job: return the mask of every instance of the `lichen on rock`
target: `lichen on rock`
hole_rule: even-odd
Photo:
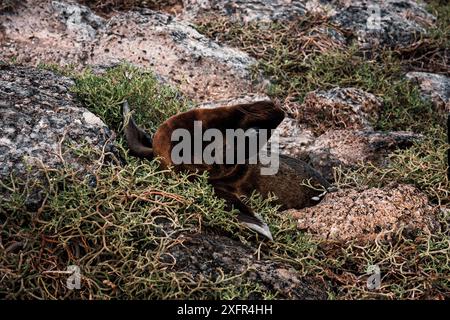
[[[111,140],[112,136],[110,131],[104,123],[95,115],[81,106],[70,92],[70,87],[74,85],[73,80],[65,77],[56,75],[52,72],[25,67],[4,65],[0,67],[0,109],[1,116],[0,137],[0,162],[2,166],[0,170],[0,178],[7,179],[12,175],[25,175],[28,166],[44,165],[50,168],[59,168],[64,165],[68,165],[85,172],[94,164],[79,161],[79,157],[73,152],[72,148],[88,146],[101,151],[112,152],[114,148]]]
[[[294,115],[299,123],[311,130],[317,135],[324,134],[327,130],[338,129],[372,129],[371,122],[377,119],[377,116],[382,106],[381,100],[372,94],[356,88],[334,88],[330,90],[317,90],[309,93],[305,98],[303,103],[299,106]]]
[[[392,0],[384,1],[378,0],[374,1],[362,0],[353,1],[341,0],[329,1],[333,8],[331,16],[331,21],[343,28],[354,33],[360,46],[364,48],[389,47],[404,47],[419,39],[421,35],[426,34],[429,27],[433,25],[436,19],[433,15],[427,12],[423,3],[412,0]]]
[[[304,1],[294,0],[265,0],[259,1],[249,0],[237,0],[233,1],[221,0],[184,0],[184,9],[182,15],[184,19],[197,19],[203,16],[218,14],[228,16],[233,20],[245,22],[258,21],[268,22],[269,21],[284,21],[291,20],[299,16],[303,16],[306,12]]]

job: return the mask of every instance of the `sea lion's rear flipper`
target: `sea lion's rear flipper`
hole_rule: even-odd
[[[129,150],[132,155],[142,158],[145,158],[150,160],[154,158],[153,157],[152,139],[145,131],[138,127],[134,120],[130,111],[129,106],[127,101],[124,101],[122,110],[124,122],[124,131]]]
[[[225,200],[226,202],[226,209],[230,210],[234,208],[240,211],[237,218],[242,224],[264,236],[269,239],[273,241],[273,237],[267,224],[259,217],[245,204],[240,200],[238,196],[233,193],[218,187],[214,187],[216,195]]]

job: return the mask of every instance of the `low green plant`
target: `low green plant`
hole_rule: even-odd
[[[176,90],[170,86],[161,84],[160,82],[152,72],[143,70],[127,64],[122,64],[114,68],[109,69],[103,74],[95,74],[91,71],[87,70],[75,77],[75,84],[73,91],[89,110],[100,117],[111,129],[118,131],[121,129],[123,115],[122,117],[121,107],[124,101],[128,101],[131,109],[134,110],[134,117],[138,124],[150,132],[154,133],[160,124],[174,114],[188,110],[190,102],[186,99]]]

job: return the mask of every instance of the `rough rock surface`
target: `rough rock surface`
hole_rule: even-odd
[[[431,100],[436,107],[440,110],[444,110],[450,113],[450,78],[444,75],[422,72],[410,72],[406,74],[406,78],[418,84],[424,97]]]
[[[229,99],[224,99],[204,102],[197,105],[196,108],[204,108],[213,109],[219,107],[229,106],[233,106],[238,104],[255,103],[261,101],[271,101],[271,99],[266,95],[256,94],[252,95],[250,94],[246,94],[248,95],[243,95],[227,98]]]
[[[303,153],[299,152],[299,157],[307,161],[325,177],[329,180],[333,180],[333,168],[340,166],[344,168],[350,168],[358,166],[361,163],[371,162],[374,164],[383,165],[386,160],[387,155],[397,149],[403,149],[409,147],[422,136],[409,132],[387,132],[347,130],[330,130],[316,139],[312,144],[307,147]]]
[[[376,119],[382,105],[381,100],[372,94],[356,88],[335,88],[325,91],[318,90],[309,93],[305,98],[303,104],[299,106],[298,110],[294,111],[296,118],[300,124],[312,130],[314,134],[319,135],[331,129],[371,129],[369,119]]]
[[[169,81],[169,83],[178,85],[183,93],[197,101],[225,98],[254,91],[249,70],[256,61],[243,52],[219,45],[199,33],[189,24],[176,20],[172,16],[143,9],[138,12],[119,13],[109,19],[104,19],[96,15],[87,7],[68,1],[54,1],[40,0],[36,2],[28,0],[21,11],[1,15],[0,44],[0,58],[5,60],[14,57],[19,61],[34,65],[40,62],[53,62],[59,64],[74,64],[79,67],[86,65],[110,65],[124,60],[143,67],[150,68],[156,73]]]
[[[388,239],[394,234],[392,233],[402,228],[410,231],[419,230],[429,231],[435,228],[433,217],[434,209],[428,203],[427,197],[413,186],[407,185],[400,185],[382,188],[371,188],[363,190],[357,190],[349,189],[327,194],[322,202],[314,207],[298,210],[290,210],[286,212],[290,214],[295,218],[299,229],[306,230],[323,238],[343,241],[354,240],[363,240]]]
[[[217,15],[226,16],[233,20],[245,22],[256,21],[288,21],[300,16],[310,13],[328,16],[331,22],[344,30],[353,34],[360,46],[369,48],[378,46],[397,47],[407,46],[425,34],[428,27],[432,25],[436,18],[426,11],[424,3],[413,0],[299,0],[251,1],[233,0],[185,0],[182,18],[191,21]]]
[[[306,161],[308,157],[306,150],[310,145],[314,143],[315,139],[314,135],[312,131],[303,127],[301,127],[297,120],[287,117],[283,121],[277,128],[275,137],[278,137],[278,144],[280,151],[280,153],[291,156],[295,158],[299,158]]]
[[[239,275],[249,270],[244,276],[240,276],[236,281],[241,282],[248,281],[259,283],[263,289],[274,291],[278,293],[280,298],[287,299],[327,299],[327,287],[323,281],[314,277],[302,277],[298,271],[286,264],[267,259],[263,256],[259,260],[255,254],[255,249],[247,246],[223,236],[206,235],[184,235],[179,238],[180,244],[171,248],[170,253],[177,262],[174,268],[192,274],[197,277],[203,277],[215,279],[221,276],[219,269],[227,274]],[[262,297],[253,297],[257,299]]]
[[[401,47],[406,46],[419,39],[421,35],[425,34],[427,27],[431,26],[435,21],[435,17],[426,11],[424,3],[413,0],[358,0],[354,1],[346,0],[328,0],[320,3],[329,3],[331,6],[331,20],[344,29],[351,31],[356,35],[358,43],[363,47],[375,47],[379,46],[396,47]]]
[[[303,1],[293,0],[261,0],[257,1],[253,0],[202,0],[184,0],[183,18],[191,20],[197,18],[207,15],[218,14],[228,16],[233,20],[237,20],[245,22],[256,21],[282,21],[291,20],[297,16],[305,15],[306,9]]]
[[[54,168],[63,165],[61,155],[64,154],[65,163],[79,169],[88,169],[89,164],[81,163],[78,158],[66,145],[79,146],[86,144],[100,150],[104,148],[106,152],[112,151],[113,147],[110,141],[111,133],[104,123],[96,116],[76,102],[69,90],[74,82],[68,78],[57,76],[51,72],[23,67],[0,65],[0,165],[0,179],[8,178],[11,172],[21,175],[25,172],[27,165],[35,165],[41,162],[45,165]]]

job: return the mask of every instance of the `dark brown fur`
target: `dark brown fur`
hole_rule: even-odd
[[[152,141],[142,130],[137,127],[132,118],[125,127],[125,134],[131,152],[136,156],[149,159],[160,156],[162,168],[174,167],[175,170],[182,170],[203,172],[208,170],[209,180],[218,196],[226,200],[228,209],[235,208],[239,210],[238,219],[252,228],[264,234],[270,238],[270,232],[263,232],[254,226],[267,228],[264,222],[254,214],[253,210],[241,201],[240,196],[249,196],[255,190],[266,196],[270,193],[274,193],[279,199],[280,204],[285,208],[301,208],[313,205],[319,200],[312,200],[321,194],[324,190],[315,190],[304,185],[306,180],[310,180],[312,185],[328,188],[329,184],[313,169],[305,163],[287,156],[280,156],[280,166],[277,174],[264,176],[260,174],[261,165],[257,164],[214,165],[200,164],[183,164],[174,166],[171,157],[172,149],[176,143],[171,141],[172,132],[176,129],[183,128],[193,133],[195,120],[202,120],[203,130],[210,128],[219,129],[225,137],[225,130],[242,128],[244,131],[250,128],[269,129],[275,129],[284,118],[284,112],[270,102],[258,102],[256,103],[209,109],[196,109],[173,116],[163,123],[156,132]],[[124,105],[124,113],[128,114],[128,108]]]

